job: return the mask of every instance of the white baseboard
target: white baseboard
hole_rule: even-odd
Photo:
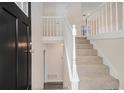
[[[63,82],[63,80],[46,80],[48,81],[44,81],[47,82]]]
[[[102,57],[103,59],[103,64],[107,65],[108,66],[110,70],[110,74],[114,77],[118,79],[119,79],[118,73],[117,72],[115,68],[110,61],[106,56],[102,50],[93,42],[94,41],[89,39],[91,43],[91,45],[92,43],[95,50],[96,48],[98,52],[98,56]]]
[[[42,37],[42,38],[41,42],[44,43],[63,43],[63,36],[57,36],[59,37],[55,36],[57,37]]]
[[[76,35],[76,37],[85,37],[82,35]]]

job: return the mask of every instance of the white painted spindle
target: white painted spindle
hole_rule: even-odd
[[[115,5],[116,11],[116,31],[118,31],[118,5],[116,1],[116,7]]]
[[[112,32],[113,31],[113,27],[112,18],[113,20],[112,11],[112,3],[108,3],[110,4],[110,23],[111,27],[110,25],[111,29],[110,31]]]

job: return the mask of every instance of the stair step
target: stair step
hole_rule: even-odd
[[[97,77],[101,76],[104,77],[109,75],[109,72],[105,71],[107,72],[100,72],[96,71],[98,72],[92,72],[94,71],[89,72],[85,71],[87,72],[83,71],[78,71],[79,78],[86,77]]]
[[[91,44],[76,44],[76,49],[92,49],[93,47],[93,45]]]
[[[76,56],[76,60],[79,61],[88,61],[86,62],[93,61],[102,61],[102,58],[98,56]]]
[[[97,50],[93,49],[76,49],[76,55],[79,56],[77,55],[86,56],[96,56],[97,54]]]
[[[94,61],[90,60],[92,61],[76,61],[76,64],[79,65],[86,64],[87,65],[98,64],[102,64],[102,61]]]
[[[89,72],[96,73],[109,73],[109,69],[108,66],[101,64],[95,64],[93,65],[77,65],[77,71],[80,73],[91,73]]]
[[[119,81],[111,76],[104,76],[106,77],[100,76],[102,77],[86,77],[80,78],[79,86],[79,90],[80,89],[84,90],[82,89],[87,90],[101,90],[105,89],[109,90],[114,89],[118,89],[119,87]]]
[[[81,39],[77,40],[76,38],[76,44],[89,44],[91,42],[89,40],[85,39]]]
[[[79,39],[88,39],[85,37],[77,37],[77,36],[74,38]]]

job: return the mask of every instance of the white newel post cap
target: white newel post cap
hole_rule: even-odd
[[[72,26],[73,30],[72,34],[75,35],[76,35],[76,25],[73,24]]]

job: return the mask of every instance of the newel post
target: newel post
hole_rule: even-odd
[[[124,31],[124,2],[122,2],[122,31]]]
[[[74,73],[75,69],[74,69],[76,58],[76,52],[75,47],[76,49],[75,45],[75,41],[76,31],[76,26],[74,25],[72,25],[73,29],[72,31],[73,39],[73,75],[74,77]]]
[[[76,49],[75,44],[76,30],[76,26],[74,25],[72,25],[73,31],[72,29],[73,33],[72,31],[73,41],[73,58],[72,63],[73,67],[73,71],[72,74],[73,72],[73,76],[72,89],[74,90],[78,90],[79,79],[78,76],[76,66]]]
[[[73,37],[73,65],[74,65],[76,57],[75,45],[75,41],[76,31],[76,26],[74,25],[72,25],[73,29],[72,31],[73,31],[72,33]],[[73,68],[74,68],[74,67],[73,66]]]
[[[76,26],[74,25],[72,25],[73,30],[72,34],[74,35],[72,36],[76,36]]]

